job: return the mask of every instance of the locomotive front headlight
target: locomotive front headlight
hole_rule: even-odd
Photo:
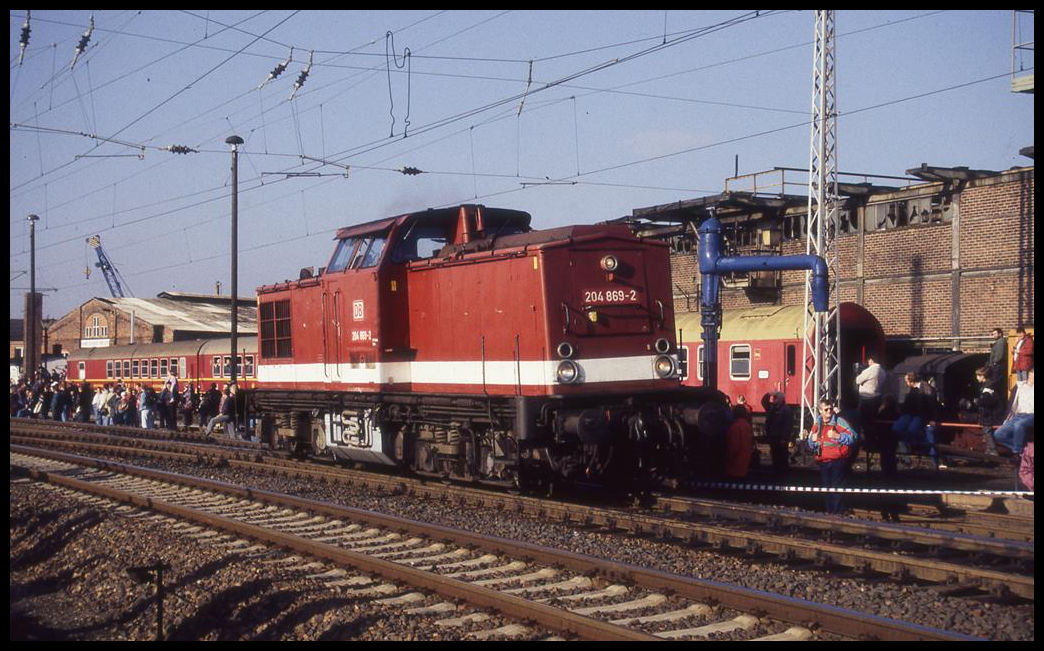
[[[656,352],[663,354],[669,353],[671,349],[671,345],[670,341],[665,338],[659,338],[655,341],[654,346]]]
[[[609,254],[602,257],[600,261],[600,265],[603,270],[607,272],[612,272],[616,271],[619,265],[618,259],[613,255]]]
[[[563,360],[558,365],[556,369],[556,379],[559,383],[566,384],[571,384],[577,382],[580,376],[579,368],[577,364],[571,360]]]
[[[567,342],[561,342],[557,347],[557,352],[560,357],[566,359],[572,358],[576,352],[575,348],[571,343]]]
[[[677,367],[675,360],[671,357],[667,355],[660,355],[655,358],[653,366],[656,375],[661,378],[668,378],[675,374]]]

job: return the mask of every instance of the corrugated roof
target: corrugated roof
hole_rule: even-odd
[[[223,297],[223,302],[215,301],[211,298],[196,301],[184,297],[179,299],[163,298],[148,299],[140,298],[106,298],[100,299],[112,304],[118,309],[127,313],[134,312],[135,316],[153,325],[160,325],[175,331],[184,331],[226,333],[231,330],[230,297]],[[238,306],[239,316],[238,331],[243,334],[257,334],[257,311],[256,302],[251,299],[240,299]]]

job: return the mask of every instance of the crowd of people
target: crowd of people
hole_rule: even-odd
[[[210,437],[218,423],[232,423],[237,412],[236,384],[226,384],[222,391],[215,382],[203,391],[198,390],[194,382],[183,385],[175,375],[169,375],[158,392],[148,383],[126,383],[119,380],[92,387],[91,383],[67,381],[62,373],[51,373],[42,368],[30,375],[10,384],[10,415],[14,417],[72,422],[90,422],[99,425],[137,426],[146,429],[166,429],[187,431],[196,425]]]
[[[782,392],[767,392],[761,402],[765,414],[764,433],[770,450],[772,474],[778,479],[787,474],[791,463],[800,457],[812,456],[819,470],[823,487],[842,488],[860,449],[866,448],[878,452],[882,476],[895,478],[900,465],[912,465],[911,455],[925,454],[939,471],[948,468],[937,447],[941,413],[936,387],[925,377],[911,371],[903,376],[902,400],[889,391],[888,374],[872,352],[867,356],[867,366],[854,378],[859,400],[857,409],[842,416],[836,403],[830,400],[821,401],[810,430],[802,432],[792,451],[793,415]],[[1017,339],[1013,349],[1011,371],[1016,377],[1015,387],[1008,393],[1007,343],[1002,329],[992,330],[993,341],[987,363],[976,371],[976,396],[969,404],[977,411],[987,455],[1012,456],[1019,469],[1019,482],[1033,491],[1033,402],[1034,382],[1032,337],[1021,327],[1016,330]],[[732,423],[726,432],[724,474],[729,479],[743,479],[756,455],[744,398],[740,396],[732,413]],[[827,511],[842,511],[841,493],[828,493]]]

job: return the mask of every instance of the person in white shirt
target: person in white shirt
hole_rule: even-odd
[[[1027,372],[1026,383],[1018,384],[1009,409],[1009,413],[1005,421],[993,434],[996,443],[1004,446],[1017,455],[1021,453],[1029,436],[1033,430],[1034,406],[1034,372],[1032,366]]]
[[[859,411],[864,424],[874,419],[880,407],[887,378],[887,372],[875,359],[873,353],[868,353],[867,358],[868,365],[855,379],[859,397]]]

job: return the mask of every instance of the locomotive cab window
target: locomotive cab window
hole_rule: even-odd
[[[364,269],[376,266],[384,249],[387,235],[381,233],[357,237],[346,238],[339,241],[332,258],[326,269],[326,273],[332,273],[352,269]]]
[[[414,224],[403,236],[394,247],[391,256],[392,262],[400,263],[430,258],[436,255],[447,243],[446,229],[442,226],[432,225],[418,225]]]
[[[360,243],[358,238],[347,238],[339,241],[332,258],[326,269],[326,273],[330,273],[342,271],[348,268],[350,263],[355,256]]]
[[[730,379],[749,379],[751,372],[751,348],[749,344],[730,345]]]

